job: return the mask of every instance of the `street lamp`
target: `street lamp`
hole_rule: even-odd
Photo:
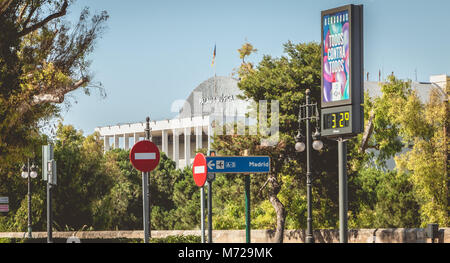
[[[28,238],[32,238],[32,229],[31,224],[32,226],[31,209],[31,178],[33,178],[33,179],[37,177],[37,165],[36,167],[34,163],[30,166],[30,161],[28,157],[27,165],[23,164],[21,171],[21,177],[25,179],[27,179],[28,183]]]
[[[297,134],[295,137],[296,144],[295,145],[295,150],[298,152],[303,152],[306,148],[307,166],[307,170],[306,174],[307,184],[307,230],[306,243],[314,243],[314,239],[312,229],[312,205],[311,200],[312,190],[311,192],[312,185],[311,162],[311,147],[315,150],[319,151],[323,149],[323,143],[320,139],[320,134],[318,126],[319,120],[319,115],[317,105],[317,103],[310,103],[310,91],[308,88],[306,91],[306,103],[300,106],[299,117],[299,129]],[[302,121],[306,121],[306,146],[304,142],[303,143],[304,138],[300,130],[300,125]],[[314,134],[311,134],[310,120],[316,120],[316,130]],[[315,116],[311,115],[313,110],[315,112]],[[311,138],[315,141],[311,144]]]

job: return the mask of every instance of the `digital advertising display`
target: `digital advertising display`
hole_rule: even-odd
[[[363,105],[364,99],[364,81],[363,76],[364,72],[363,53],[363,5],[346,5],[321,12],[321,57],[322,61],[321,78],[321,121],[322,135],[326,137],[350,137],[362,132],[364,123]]]
[[[323,41],[322,45],[323,63],[323,102],[332,102],[348,100],[350,99],[350,51],[350,42],[349,14],[349,10],[323,16]]]

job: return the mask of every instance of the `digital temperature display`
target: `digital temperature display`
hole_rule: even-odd
[[[332,137],[351,137],[363,131],[363,107],[359,105],[348,105],[344,106],[336,107],[322,109],[321,116],[321,132],[322,136],[331,138]]]
[[[350,123],[350,112],[348,111],[344,111],[342,112],[331,113],[325,114],[323,116],[323,121],[324,129],[332,129],[349,127]]]

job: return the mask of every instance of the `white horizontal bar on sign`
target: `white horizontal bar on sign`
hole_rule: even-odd
[[[152,160],[156,159],[156,153],[135,153],[135,159],[138,160]]]
[[[194,173],[197,174],[201,173],[205,173],[205,166],[195,166],[194,169]]]

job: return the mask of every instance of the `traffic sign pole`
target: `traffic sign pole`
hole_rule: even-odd
[[[205,201],[205,192],[204,185],[206,181],[207,175],[207,171],[206,160],[205,156],[201,153],[197,153],[197,154],[194,159],[193,165],[192,165],[194,181],[195,181],[196,185],[200,187],[200,191],[201,215],[201,242],[205,244],[205,207],[204,209]]]
[[[52,232],[52,205],[51,190],[52,186],[48,180],[47,182],[47,243],[53,243]]]
[[[212,180],[208,180],[208,205],[207,203],[208,209],[208,243],[212,243]]]
[[[339,179],[339,220],[340,232],[339,230],[340,243],[348,243],[348,220],[347,216],[348,208],[348,201],[347,178],[346,167],[347,151],[347,147],[346,142],[342,137],[338,141],[338,151],[339,173],[338,175]]]
[[[31,198],[32,200],[31,191],[31,179],[30,172],[31,174],[29,159],[28,160],[28,178],[27,176],[28,184],[28,238],[32,238],[32,221],[31,204]]]
[[[142,176],[143,196],[143,217],[144,239],[144,243],[149,243],[150,232],[149,229],[149,207],[148,188],[148,172],[142,172]]]
[[[250,191],[251,179],[250,175],[244,175],[245,181],[245,207],[246,227],[246,243],[251,243],[251,219],[250,200]],[[244,156],[248,156],[248,150],[244,150]]]
[[[42,172],[43,178],[47,184],[47,239],[47,243],[53,243],[52,230],[53,221],[52,206],[53,206],[52,201],[52,192],[53,186],[56,186],[57,182],[57,177],[56,162],[54,159],[54,148],[52,144],[47,145],[42,145]]]
[[[143,201],[143,213],[144,235],[144,243],[149,243],[150,233],[149,205],[149,192],[148,190],[149,172],[142,172]],[[150,118],[148,116],[146,119],[145,140],[150,140],[150,131],[149,122]]]
[[[245,204],[246,210],[245,214],[246,218],[246,243],[251,243],[251,222],[250,203],[250,182],[251,180],[250,175],[244,175],[245,177]]]
[[[158,166],[160,159],[160,153],[158,148],[151,140],[151,131],[149,122],[151,118],[147,117],[146,119],[145,138],[143,141],[136,142],[130,152],[130,161],[134,167],[138,170],[142,172],[142,187],[143,209],[143,218],[144,238],[144,242],[148,243],[151,236],[151,220],[150,216],[151,214],[149,184],[150,180],[149,176],[149,172],[153,170]]]
[[[204,187],[201,187],[200,192],[201,198],[200,202],[201,200],[201,243],[205,243],[205,210],[204,212],[205,208],[204,206],[205,200],[205,194]]]
[[[213,243],[212,238],[212,194],[213,196],[212,188],[212,184],[215,178],[215,173],[207,173],[208,189],[208,243]],[[211,151],[211,149],[208,153],[209,156],[215,156],[215,151]]]

